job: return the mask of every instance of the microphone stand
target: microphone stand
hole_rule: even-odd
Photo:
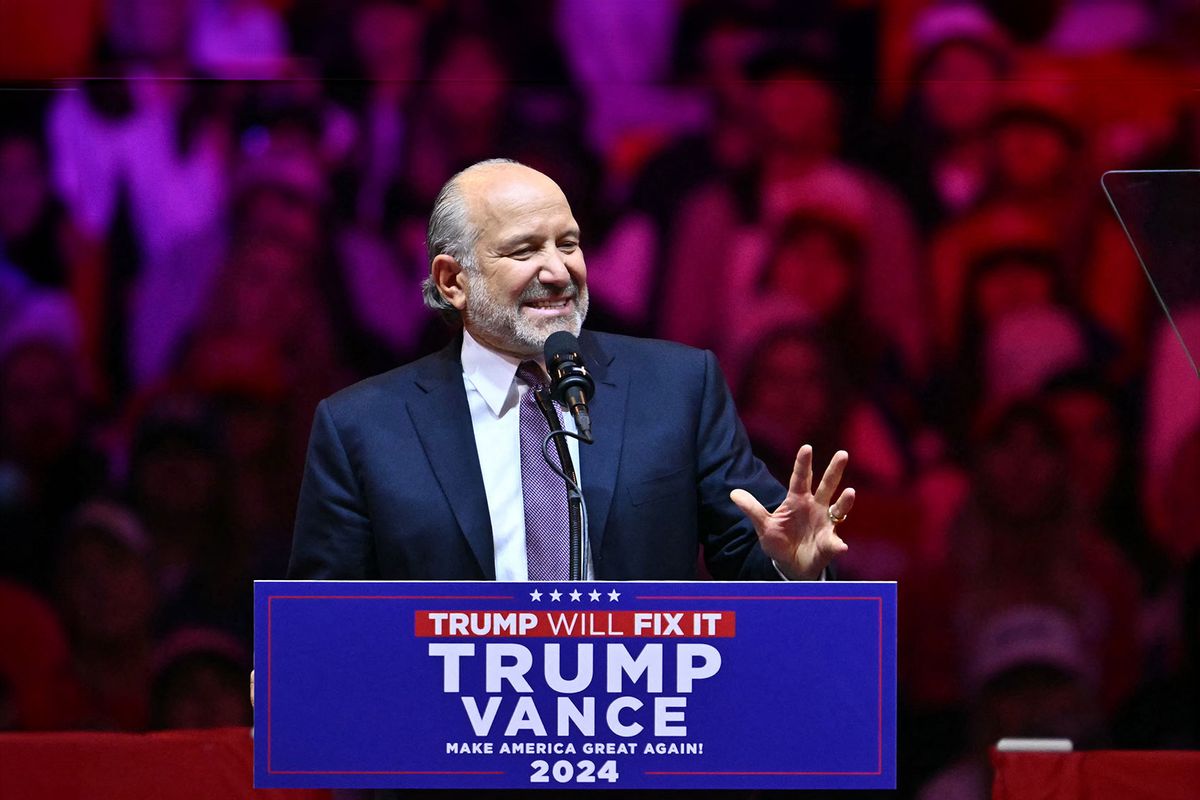
[[[591,443],[579,435],[563,429],[548,389],[543,389],[535,393],[536,402],[545,417],[550,428],[550,432],[543,441],[542,454],[547,464],[565,480],[568,496],[570,557],[569,562],[569,581],[584,581],[586,574],[586,566],[588,559],[586,530],[587,520],[585,502],[565,437],[570,437],[586,443]],[[547,451],[547,446],[553,438],[562,468],[554,464]]]

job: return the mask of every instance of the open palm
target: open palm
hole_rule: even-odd
[[[753,495],[742,489],[736,489],[730,494],[731,499],[752,521],[764,551],[787,577],[793,579],[817,579],[832,560],[847,550],[848,546],[836,532],[832,517],[842,518],[849,514],[854,502],[854,490],[848,487],[833,501],[849,458],[845,451],[836,452],[814,492],[812,488],[813,449],[806,444],[799,449],[785,499],[774,512],[769,512]]]

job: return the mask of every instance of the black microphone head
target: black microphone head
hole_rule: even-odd
[[[584,364],[577,337],[566,331],[557,331],[548,337],[544,346],[544,353],[546,368],[551,380],[551,391],[554,398],[560,402],[565,402],[568,390],[577,389],[582,393],[584,402],[590,399],[594,392],[594,383]]]
[[[580,348],[577,337],[567,331],[561,330],[553,333],[546,339],[544,346],[544,355],[547,368],[557,360],[562,360],[562,356],[570,356],[575,363],[581,363],[578,353]]]

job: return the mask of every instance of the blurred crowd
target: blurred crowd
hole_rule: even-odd
[[[483,157],[513,157],[549,174],[563,187],[582,226],[593,308],[588,327],[672,339],[717,352],[759,456],[785,481],[797,445],[813,442],[819,461],[846,447],[858,495],[842,577],[900,581],[901,783],[906,797],[986,797],[986,745],[1002,735],[1069,736],[1081,746],[1200,747],[1200,379],[1170,327],[1098,182],[1105,169],[1200,168],[1200,3],[1195,0],[1061,0],[1023,3],[908,0],[510,0],[10,0],[0,12],[0,383],[0,728],[124,730],[248,724],[252,579],[283,577],[309,424],[321,396],[439,347],[453,334],[421,306],[426,216],[438,187],[456,170]],[[1183,304],[1174,316],[1200,342],[1198,311]],[[1184,207],[1161,247],[1200,216]]]

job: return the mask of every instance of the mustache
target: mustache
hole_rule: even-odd
[[[567,288],[559,289],[545,286],[539,282],[535,281],[526,287],[519,298],[518,302],[523,303],[544,300],[572,300],[577,298],[581,292],[578,285],[574,280]]]

